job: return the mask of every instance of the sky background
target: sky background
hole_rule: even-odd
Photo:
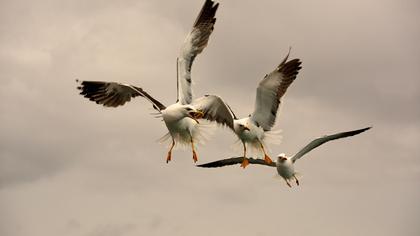
[[[292,45],[291,58],[301,58],[304,67],[287,92],[275,127],[283,130],[283,142],[270,152],[273,159],[280,151],[291,155],[317,136],[371,126],[375,128],[358,136],[325,144],[298,161],[295,168],[303,175],[300,186],[289,189],[281,179],[275,178],[275,168],[250,166],[244,171],[238,166],[219,169],[202,169],[194,167],[190,150],[175,150],[171,164],[165,164],[167,147],[155,141],[167,132],[162,122],[149,114],[153,111],[149,103],[140,98],[116,109],[98,106],[78,95],[75,79],[127,82],[142,87],[165,104],[172,104],[176,98],[175,58],[204,1],[125,0],[121,1],[77,0],[68,1],[42,0],[36,1],[0,0],[0,236],[51,236],[55,235],[100,236],[177,235],[420,235],[420,201],[420,111],[419,107],[420,97],[420,3],[414,0],[377,0],[363,1],[309,0],[287,1],[220,1],[216,25],[208,46],[195,62],[192,73],[195,95],[214,94],[222,96],[233,108],[239,117],[252,113],[257,83],[278,64]],[[237,155],[231,147],[237,138],[229,130],[218,129],[207,145],[198,148],[199,164]]]

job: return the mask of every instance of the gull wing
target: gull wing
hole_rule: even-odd
[[[197,167],[208,168],[215,168],[227,166],[232,165],[240,164],[243,162],[244,158],[242,157],[232,157],[234,158],[230,158],[216,161],[199,165],[197,165]],[[249,164],[255,164],[268,166],[272,167],[276,167],[276,163],[274,162],[270,163],[272,164],[267,164],[264,160],[260,159],[248,158],[249,162]]]
[[[234,115],[229,108],[220,97],[213,95],[206,95],[197,99],[191,104],[194,108],[203,112],[204,114],[203,118],[208,120],[217,122],[219,124],[227,126],[233,130],[234,120]]]
[[[133,98],[139,96],[143,97],[150,101],[155,109],[160,112],[166,108],[162,103],[155,99],[146,92],[141,88],[127,84],[125,84],[114,82],[92,81],[81,81],[79,86],[77,88],[81,91],[80,94],[92,101],[93,101],[106,107],[116,107],[121,106],[128,102]],[[75,81],[79,82],[78,80]]]
[[[292,157],[292,159],[293,163],[307,153],[321,145],[327,142],[334,140],[352,136],[359,134],[366,131],[370,129],[372,127],[369,127],[361,129],[345,132],[337,133],[332,135],[328,135],[315,139],[308,144]]]
[[[191,31],[187,36],[184,42],[179,56],[177,59],[177,86],[178,92],[177,96],[178,100],[176,100],[182,104],[190,104],[192,101],[191,74],[191,68],[194,60],[197,55],[202,52],[207,45],[209,40],[210,35],[214,29],[214,25],[216,20],[215,15],[218,7],[218,3],[215,4],[212,0],[206,0],[195,22]]]
[[[262,127],[266,131],[270,130],[273,126],[275,122],[278,108],[280,104],[281,100],[287,89],[291,84],[295,80],[298,73],[301,68],[301,61],[298,59],[294,59],[290,61],[287,61],[288,57],[290,53],[290,49],[287,55],[278,67],[264,78],[259,84],[257,90],[255,106],[254,111],[251,116],[251,118],[257,125]]]

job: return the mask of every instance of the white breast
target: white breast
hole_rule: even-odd
[[[292,178],[295,173],[294,168],[294,166],[291,160],[289,159],[283,162],[280,162],[279,159],[276,163],[277,171],[279,175],[286,179],[288,179]]]
[[[264,130],[260,127],[256,126],[253,122],[248,119],[250,118],[246,118],[242,119],[233,121],[235,122],[235,132],[239,138],[243,141],[248,142],[255,142],[258,140],[262,141],[264,138]],[[240,128],[238,124],[242,124],[247,126],[250,130],[244,130]]]

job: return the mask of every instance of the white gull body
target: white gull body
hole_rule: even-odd
[[[198,121],[191,118],[188,113],[191,112],[194,114],[195,108],[191,106],[187,106],[177,103],[168,106],[165,110],[162,111],[162,117],[169,132],[170,136],[174,139],[175,143],[184,144],[190,144],[191,140],[196,140],[197,136],[197,132],[199,125],[200,125]]]
[[[299,182],[296,176],[297,173],[295,172],[294,163],[292,159],[293,158],[288,158],[284,153],[280,153],[277,159],[276,166],[276,168],[278,173],[286,182],[289,187],[291,187],[290,181],[293,180],[295,180],[297,184],[298,186],[299,184]]]

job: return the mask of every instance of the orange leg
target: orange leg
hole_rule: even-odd
[[[267,164],[271,164],[272,163],[272,159],[267,155],[264,147],[262,143],[260,141],[260,146],[263,151],[264,155],[264,159]]]
[[[241,164],[241,167],[245,169],[248,164],[249,166],[249,161],[247,157],[246,156],[246,150],[247,152],[245,142],[243,142],[243,146],[244,150],[243,158],[244,158]]]
[[[194,144],[192,137],[191,138],[191,144],[193,156],[194,163],[196,163],[198,161],[198,157],[195,151]]]
[[[175,144],[174,138],[173,140],[172,138],[172,143],[167,155],[166,162],[167,164],[170,160],[171,162],[171,156],[172,150]]]

